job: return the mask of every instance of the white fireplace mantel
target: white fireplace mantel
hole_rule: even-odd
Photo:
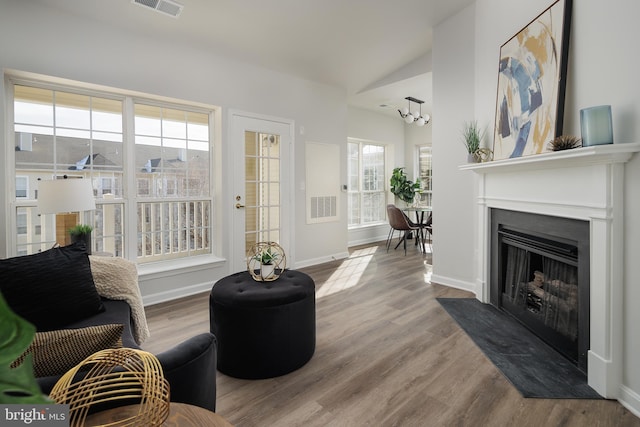
[[[497,208],[584,220],[590,223],[590,347],[588,355],[588,381],[590,386],[605,398],[618,398],[622,381],[623,324],[624,208],[625,164],[640,148],[640,142],[594,146],[517,158],[458,166],[460,170],[478,173],[477,220],[477,235],[476,296],[481,301],[489,304],[490,276],[490,209]]]
[[[544,153],[537,155],[479,163],[471,163],[459,166],[459,170],[471,170],[479,174],[521,171],[525,169],[545,169],[562,168],[600,164],[625,163],[632,157],[634,153],[640,151],[640,143],[624,143],[620,144],[613,144],[599,145],[555,152]]]

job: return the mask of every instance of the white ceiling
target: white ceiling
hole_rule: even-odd
[[[50,7],[75,14],[84,19],[104,22],[163,41],[188,44],[228,57],[316,81],[345,88],[350,104],[389,114],[395,113],[395,108],[406,105],[405,96],[411,96],[425,101],[423,111],[431,113],[431,67],[432,27],[475,1],[472,0],[176,0],[185,7],[177,19],[134,4],[129,0],[36,0]],[[393,106],[382,108],[380,103]]]

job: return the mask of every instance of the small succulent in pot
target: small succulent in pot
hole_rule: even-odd
[[[548,148],[553,151],[559,151],[581,147],[582,143],[581,139],[577,137],[568,135],[561,135],[552,140],[548,144]]]
[[[79,224],[69,229],[69,233],[73,236],[80,236],[89,235],[93,231],[93,227],[89,225],[83,224]]]
[[[278,259],[279,255],[277,252],[272,251],[272,247],[267,247],[267,248],[263,250],[258,254],[254,258],[263,265],[270,265],[275,261]]]
[[[91,234],[93,230],[92,226],[84,224],[79,224],[69,229],[72,244],[79,242],[84,243],[88,254],[91,255],[92,251],[91,242]]]

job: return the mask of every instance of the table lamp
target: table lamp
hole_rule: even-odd
[[[65,174],[64,179],[44,180],[39,181],[37,203],[39,214],[56,214],[56,241],[61,244],[70,244],[70,237],[66,230],[78,224],[79,220],[78,212],[93,210],[96,208],[91,179],[68,178]],[[90,234],[88,238],[87,250],[90,254]]]

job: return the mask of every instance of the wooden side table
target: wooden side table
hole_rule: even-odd
[[[234,427],[230,423],[221,416],[209,410],[196,406],[175,402],[171,402],[169,416],[162,425],[166,427]],[[84,426],[97,426],[108,423],[112,423],[127,417],[135,415],[138,410],[137,405],[128,405],[130,406],[117,407],[88,416]]]

